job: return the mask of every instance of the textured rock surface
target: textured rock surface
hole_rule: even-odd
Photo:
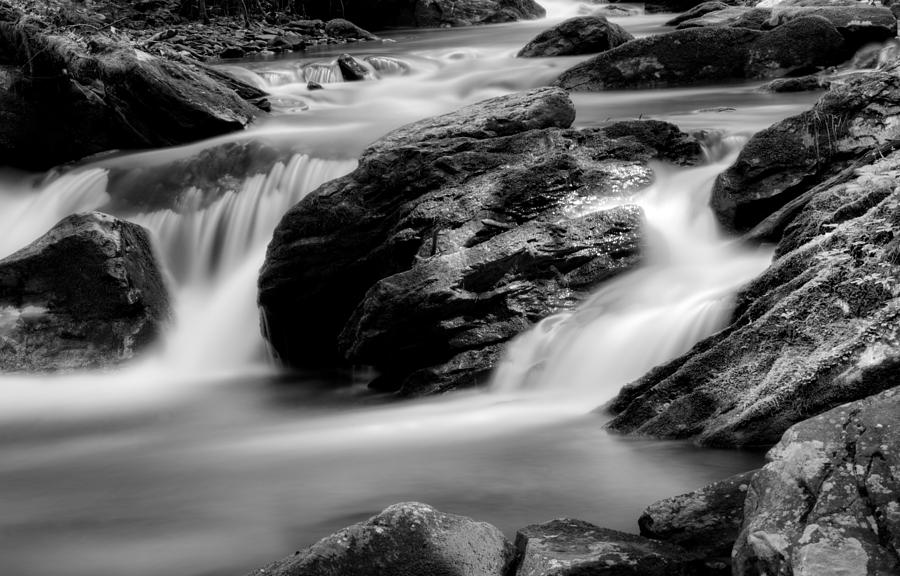
[[[142,227],[95,212],[67,217],[34,243],[0,261],[0,370],[60,370],[107,366],[126,360],[154,341],[170,314],[168,295],[151,249],[148,233]]]
[[[42,169],[111,149],[163,147],[206,138],[242,129],[253,120],[259,110],[241,98],[238,92],[260,96],[259,90],[231,78],[226,83],[220,75],[212,75],[200,64],[157,57],[97,36],[86,46],[66,37],[44,35],[32,24],[0,21],[0,151],[4,164],[31,169]]]
[[[580,520],[559,519],[542,524],[528,526],[518,531],[515,543],[520,564],[515,576],[686,576],[694,573],[691,558],[681,549],[673,545],[654,541],[643,537],[602,528]]]
[[[900,384],[900,282],[900,152],[877,150],[858,163],[805,193],[785,228],[772,265],[740,293],[734,320],[728,328],[696,345],[688,354],[658,368],[622,390],[612,409],[619,413],[610,425],[619,430],[668,437],[696,437],[702,443],[727,446],[772,444],[790,426],[844,402],[855,400]]]
[[[585,131],[567,130],[575,111],[564,90],[544,88],[530,92],[492,99],[440,117],[423,120],[390,133],[364,151],[356,172],[321,187],[287,213],[274,235],[261,276],[259,298],[266,337],[279,357],[291,367],[345,361],[374,364],[385,374],[378,384],[410,393],[473,384],[492,366],[501,343],[546,312],[574,301],[581,290],[637,261],[639,215],[632,209],[620,209],[603,216],[581,218],[575,206],[640,188],[653,180],[646,161],[659,157],[682,163],[691,162],[699,151],[695,141],[663,122],[627,122]],[[415,305],[395,327],[390,326],[402,308]]]
[[[529,42],[518,52],[517,57],[541,57],[586,54],[601,52],[625,43],[635,38],[619,25],[608,22],[606,18],[597,16],[572,17],[541,33]]]
[[[851,78],[844,83],[832,82],[831,88],[811,110],[778,123],[758,133],[748,142],[733,165],[716,179],[711,204],[719,221],[727,230],[746,231],[814,185],[836,174],[876,147],[900,138],[900,60],[882,69]]]
[[[499,530],[492,525],[475,521],[465,517],[442,513],[424,504],[411,502],[393,505],[367,521],[348,527],[285,559],[251,573],[247,576],[341,576],[360,575],[373,576],[506,576],[514,558],[514,549]]]
[[[692,28],[638,39],[602,53],[563,72],[554,84],[570,90],[587,91],[626,88],[641,88],[675,86],[732,79],[775,77],[813,71],[817,68],[837,64],[846,58],[842,38],[833,25],[822,17],[803,17],[766,32],[735,27]]]
[[[768,456],[771,461],[753,479],[746,501],[745,520],[735,549],[734,566],[736,576],[852,575],[887,576],[900,573],[900,423],[900,390],[893,389],[863,400],[844,405],[792,427]]]
[[[753,470],[719,481],[695,491],[656,502],[647,508],[639,519],[640,533],[646,537],[678,545],[701,558],[710,573],[720,572],[728,575],[731,562],[731,551],[741,529],[746,493],[750,482],[757,471]]]
[[[309,17],[325,19],[340,17],[351,21],[369,30],[379,30],[387,27],[408,26],[428,27],[461,26],[541,18],[547,14],[541,5],[533,0],[344,0],[340,3],[329,0],[304,0],[303,7]]]

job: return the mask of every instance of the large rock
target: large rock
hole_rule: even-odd
[[[856,575],[887,576],[900,573],[900,390],[893,389],[863,400],[844,405],[792,427],[768,454],[770,462],[754,477],[747,495],[744,524],[734,551],[734,573],[738,576],[833,576]]]
[[[734,320],[726,329],[696,345],[689,353],[656,369],[622,390],[612,407],[618,414],[610,425],[617,430],[667,437],[693,437],[705,444],[728,446],[772,445],[789,426],[848,401],[859,399],[900,384],[900,282],[900,206],[896,184],[900,175],[900,152],[877,148],[860,162],[810,190],[786,228],[772,265],[739,294]]]
[[[799,18],[768,32],[735,27],[692,28],[638,39],[602,53],[565,71],[554,84],[574,91],[597,91],[611,89],[665,87],[743,78],[766,78],[810,72],[817,68],[840,63],[846,56],[843,47],[843,39],[831,23],[820,17]]]
[[[529,92],[492,99],[447,115],[418,122],[388,134],[364,152],[356,172],[322,186],[288,212],[276,230],[260,278],[259,301],[265,335],[276,355],[290,367],[349,362],[374,365],[383,372],[379,385],[412,393],[476,384],[490,369],[503,342],[542,316],[574,303],[585,289],[637,262],[640,217],[632,207],[591,216],[577,206],[608,196],[619,197],[652,181],[648,160],[660,157],[683,163],[692,161],[699,150],[695,141],[663,122],[631,122],[582,131],[568,129],[575,111],[564,90],[543,88]]]
[[[735,231],[748,230],[816,184],[836,174],[877,146],[900,138],[900,61],[889,67],[851,78],[842,84],[832,80],[831,88],[816,104],[813,109],[778,123],[758,133],[747,143],[735,163],[716,180],[711,201],[714,212],[724,228]]]
[[[348,576],[355,575],[380,576],[506,576],[513,564],[515,550],[496,527],[461,516],[442,513],[424,504],[410,502],[393,505],[367,521],[346,528],[293,555],[259,570],[252,571],[248,576]]]
[[[694,574],[693,559],[682,550],[676,546],[625,533],[599,527],[584,521],[571,519],[559,519],[542,524],[528,526],[518,531],[515,543],[519,560],[516,576],[686,576]]]
[[[31,169],[43,169],[110,149],[149,148],[175,145],[244,129],[260,111],[238,94],[259,96],[261,92],[232,78],[227,81],[197,63],[164,59],[98,36],[85,45],[63,36],[46,36],[33,24],[0,21],[0,152],[4,164]]]
[[[61,370],[106,366],[128,359],[154,341],[170,314],[169,300],[162,276],[153,255],[148,234],[142,227],[97,212],[68,216],[34,243],[0,261],[0,370]]]
[[[742,526],[745,497],[750,483],[757,470],[733,476],[695,491],[656,502],[645,510],[638,521],[641,535],[652,539],[665,541],[682,547],[702,560],[708,572],[730,574],[731,552]]]
[[[388,27],[407,26],[427,27],[460,26],[542,18],[547,13],[535,0],[344,0],[339,3],[328,0],[305,0],[303,4],[305,12],[311,17],[327,20],[333,18],[345,18],[367,29],[378,30]]]
[[[608,22],[606,18],[598,16],[582,16],[568,19],[553,27],[542,32],[523,47],[516,56],[521,57],[542,57],[585,54],[601,52],[617,46],[634,39],[632,35],[619,25]]]

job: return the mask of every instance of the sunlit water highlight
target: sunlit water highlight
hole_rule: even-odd
[[[263,359],[255,309],[255,280],[269,234],[283,211],[322,182],[350,171],[365,145],[397,126],[493,96],[543,85],[579,58],[519,60],[512,57],[527,40],[554,21],[584,12],[588,3],[548,1],[549,20],[460,30],[400,31],[387,34],[394,42],[361,44],[239,65],[237,74],[273,91],[276,117],[244,133],[187,146],[101,159],[35,186],[32,179],[4,175],[0,187],[0,255],[14,252],[71,212],[106,207],[118,191],[109,188],[109,171],[165,165],[225,142],[254,139],[288,152],[285,161],[246,178],[239,188],[206,204],[200,190],[183,190],[181,203],[169,210],[125,215],[153,230],[176,300],[176,323],[158,350],[123,370],[54,377],[0,376],[0,573],[20,576],[177,575],[194,576],[241,574],[395,502],[414,499],[497,524],[510,535],[525,524],[567,514],[628,531],[647,503],[757,465],[759,454],[699,450],[685,444],[622,439],[602,432],[603,416],[588,413],[625,382],[722,326],[735,287],[765,264],[767,254],[739,251],[717,235],[705,205],[711,179],[738,147],[733,142],[707,166],[682,171],[660,167],[656,186],[624,201],[642,204],[652,231],[646,266],[609,284],[578,312],[545,323],[537,332],[557,334],[512,349],[519,375],[504,373],[493,390],[389,406],[358,384],[335,388],[332,375],[281,376]],[[684,127],[745,135],[808,106],[815,95],[769,95],[748,83],[687,89],[575,95],[579,127],[639,116],[668,119]],[[321,81],[333,81],[333,61],[340,51],[398,59],[409,65],[408,74],[384,73],[378,82],[332,83],[312,93],[298,71],[315,69]],[[637,35],[656,33],[668,15],[614,19]]]

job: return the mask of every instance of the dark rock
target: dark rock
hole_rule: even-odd
[[[515,576],[687,576],[693,573],[693,559],[677,546],[648,539],[643,537],[598,527],[587,522],[571,519],[558,519],[543,524],[531,525],[518,531],[515,544],[520,564]]]
[[[344,39],[378,40],[377,36],[363,29],[349,21],[341,18],[337,18],[328,21],[325,25],[325,33],[329,36]]]
[[[756,470],[733,476],[695,491],[656,502],[646,509],[638,521],[642,536],[680,546],[703,561],[710,573],[720,572],[730,575],[731,551],[740,531],[743,518],[745,495]]]
[[[787,119],[758,133],[747,143],[735,163],[716,180],[711,201],[716,216],[724,228],[737,231],[746,231],[817,183],[827,179],[870,151],[874,145],[900,138],[900,127],[893,120],[900,112],[900,61],[890,67],[852,78],[844,83],[833,83],[831,88],[810,111]]]
[[[29,246],[0,261],[0,369],[7,371],[65,370],[108,366],[129,359],[155,341],[170,314],[168,294],[154,256],[147,231],[139,226],[97,212],[69,216]]]
[[[245,52],[242,48],[233,46],[226,48],[220,52],[219,56],[223,59],[233,59],[242,58],[245,56]]]
[[[450,114],[417,122],[388,134],[365,151],[356,172],[323,186],[289,211],[275,232],[260,279],[259,300],[266,337],[281,360],[292,367],[341,362],[373,363],[384,374],[379,386],[415,394],[474,384],[492,367],[501,343],[553,309],[572,304],[582,290],[636,261],[638,214],[631,208],[582,218],[568,216],[567,205],[605,195],[619,195],[650,183],[653,174],[645,162],[661,156],[688,163],[699,153],[696,142],[664,122],[636,123],[582,131],[567,130],[575,111],[564,91],[545,87],[531,92],[492,99]],[[653,148],[664,141],[665,150]]]
[[[771,10],[762,10],[739,6],[730,6],[714,11],[706,11],[690,18],[675,18],[678,20],[677,29],[684,29],[700,27],[739,27],[762,30],[766,20],[771,14]],[[758,18],[752,20],[747,16],[752,13],[758,15]]]
[[[827,89],[830,85],[830,79],[826,76],[815,74],[792,78],[782,78],[773,80],[760,88],[764,91],[776,93],[801,92],[820,90]]]
[[[634,39],[632,35],[619,25],[609,23],[606,18],[595,16],[585,16],[568,19],[549,29],[542,32],[522,48],[516,56],[521,57],[541,57],[595,53],[604,51]]]
[[[342,76],[345,81],[356,81],[371,80],[375,78],[372,70],[360,61],[348,54],[342,54],[337,61]]]
[[[307,84],[307,89],[311,91],[324,89],[323,85],[317,82],[313,81],[309,81]]]
[[[809,16],[820,16],[830,21],[847,42],[847,50],[854,51],[868,44],[882,42],[897,36],[897,19],[888,8],[877,6],[870,6],[855,1],[851,6],[813,6],[781,7],[773,11],[765,26],[769,28],[774,28],[797,19]]]
[[[705,0],[651,0],[645,3],[645,10],[648,14],[657,13],[665,13],[669,12],[680,13],[690,10],[705,2]],[[737,4],[740,2],[727,2],[730,4]]]
[[[729,79],[773,77],[801,72],[838,63],[843,59],[842,38],[827,20],[816,17],[805,17],[766,32],[734,27],[692,28],[638,39],[602,53],[565,71],[554,84],[570,90],[595,91],[610,89],[675,86]]]
[[[768,455],[770,462],[754,477],[747,495],[744,524],[734,551],[734,573],[739,576],[846,575],[891,575],[900,573],[900,426],[896,415],[900,414],[900,390],[895,388],[865,399],[841,406],[790,428]]]
[[[900,291],[900,209],[895,190],[900,167],[900,153],[887,147],[872,149],[867,156],[798,197],[771,266],[740,293],[733,322],[723,331],[697,344],[689,353],[656,369],[621,391],[611,408],[618,414],[610,424],[615,430],[666,437],[693,437],[703,444],[724,446],[771,445],[789,426],[848,401],[859,399],[900,384],[900,324],[896,323]],[[873,100],[880,114],[884,106]]]
[[[717,12],[721,10],[728,9],[729,5],[723,2],[716,0],[706,1],[678,15],[664,24],[667,26],[677,26],[683,22],[697,18],[712,12]]]
[[[354,575],[383,576],[506,576],[514,559],[513,547],[496,527],[461,516],[442,513],[424,504],[410,502],[393,505],[365,522],[353,525],[325,538],[308,548],[262,569],[251,572],[248,576],[347,576]]]
[[[206,68],[197,63],[159,58],[125,45],[104,43],[98,36],[86,49],[63,37],[44,35],[31,24],[0,23],[0,51],[12,65],[0,65],[0,150],[5,164],[32,169],[42,169],[111,149],[146,148],[176,145],[243,129],[259,112],[232,89],[210,76]]]

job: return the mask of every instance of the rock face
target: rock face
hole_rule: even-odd
[[[893,389],[868,398],[844,405],[792,427],[768,454],[770,461],[753,479],[746,501],[745,520],[734,553],[734,573],[739,576],[863,575],[886,576],[900,573],[900,424],[897,417],[900,412],[900,390]]]
[[[62,36],[46,36],[33,24],[0,21],[0,153],[5,164],[30,169],[43,169],[106,150],[171,146],[243,129],[260,111],[238,95],[260,97],[261,92],[234,79],[224,82],[221,76],[213,76],[200,64],[156,57],[122,44],[116,44],[97,35],[86,46]]]
[[[570,519],[560,519],[542,524],[528,526],[518,531],[515,543],[519,560],[516,576],[687,576],[693,574],[692,559],[681,549],[673,545],[655,541],[639,536],[602,528],[583,521]]]
[[[810,111],[784,120],[756,134],[747,144],[734,164],[717,178],[710,203],[723,228],[735,231],[746,231],[817,183],[835,175],[875,147],[900,138],[900,61],[887,67],[853,78],[842,84],[832,83],[831,88]]]
[[[474,521],[465,517],[442,513],[427,505],[413,502],[393,505],[367,521],[339,531],[295,555],[253,572],[247,576],[344,576],[352,575],[386,576],[507,576],[514,560],[514,549],[497,528],[489,524]]]
[[[730,574],[731,551],[741,529],[745,498],[750,482],[757,471],[755,470],[734,476],[707,486],[696,491],[659,501],[648,507],[639,519],[640,535],[680,546],[703,561],[708,572]]]
[[[385,136],[363,153],[358,169],[346,177],[328,182],[289,211],[276,230],[258,283],[263,332],[276,355],[290,367],[341,362],[375,365],[383,374],[377,385],[410,393],[431,392],[479,383],[492,366],[503,343],[537,320],[578,300],[585,289],[638,262],[641,214],[630,206],[593,214],[576,206],[643,187],[653,178],[646,162],[658,156],[686,164],[700,151],[695,141],[662,122],[631,122],[585,131],[567,130],[575,111],[564,90],[544,88],[494,99],[442,116],[411,124]]]
[[[388,27],[407,26],[427,27],[462,26],[542,18],[547,13],[535,0],[344,0],[340,3],[324,0],[305,0],[303,4],[305,12],[311,17],[327,20],[335,17],[345,18],[367,29],[378,30]]]
[[[618,414],[611,424],[614,429],[666,437],[694,437],[704,444],[731,446],[773,444],[789,426],[845,402],[861,398],[900,384],[900,283],[900,197],[896,185],[900,172],[900,153],[878,148],[862,160],[798,197],[771,267],[741,292],[732,325],[696,345],[688,354],[658,368],[622,390],[612,407]]]
[[[625,43],[635,38],[619,25],[610,23],[603,17],[593,16],[571,18],[539,34],[517,53],[517,57],[540,57],[585,54],[601,52]]]
[[[638,39],[598,55],[567,70],[556,80],[555,85],[574,91],[597,91],[611,89],[664,87],[743,78],[765,78],[811,72],[818,68],[839,63],[847,57],[841,36],[830,22],[820,17],[803,17],[766,32],[735,27],[694,28]]]
[[[59,370],[106,366],[128,359],[153,341],[170,315],[168,295],[160,272],[153,255],[147,232],[139,226],[96,212],[70,216],[59,223],[45,235],[27,247],[0,261],[0,370]]]

